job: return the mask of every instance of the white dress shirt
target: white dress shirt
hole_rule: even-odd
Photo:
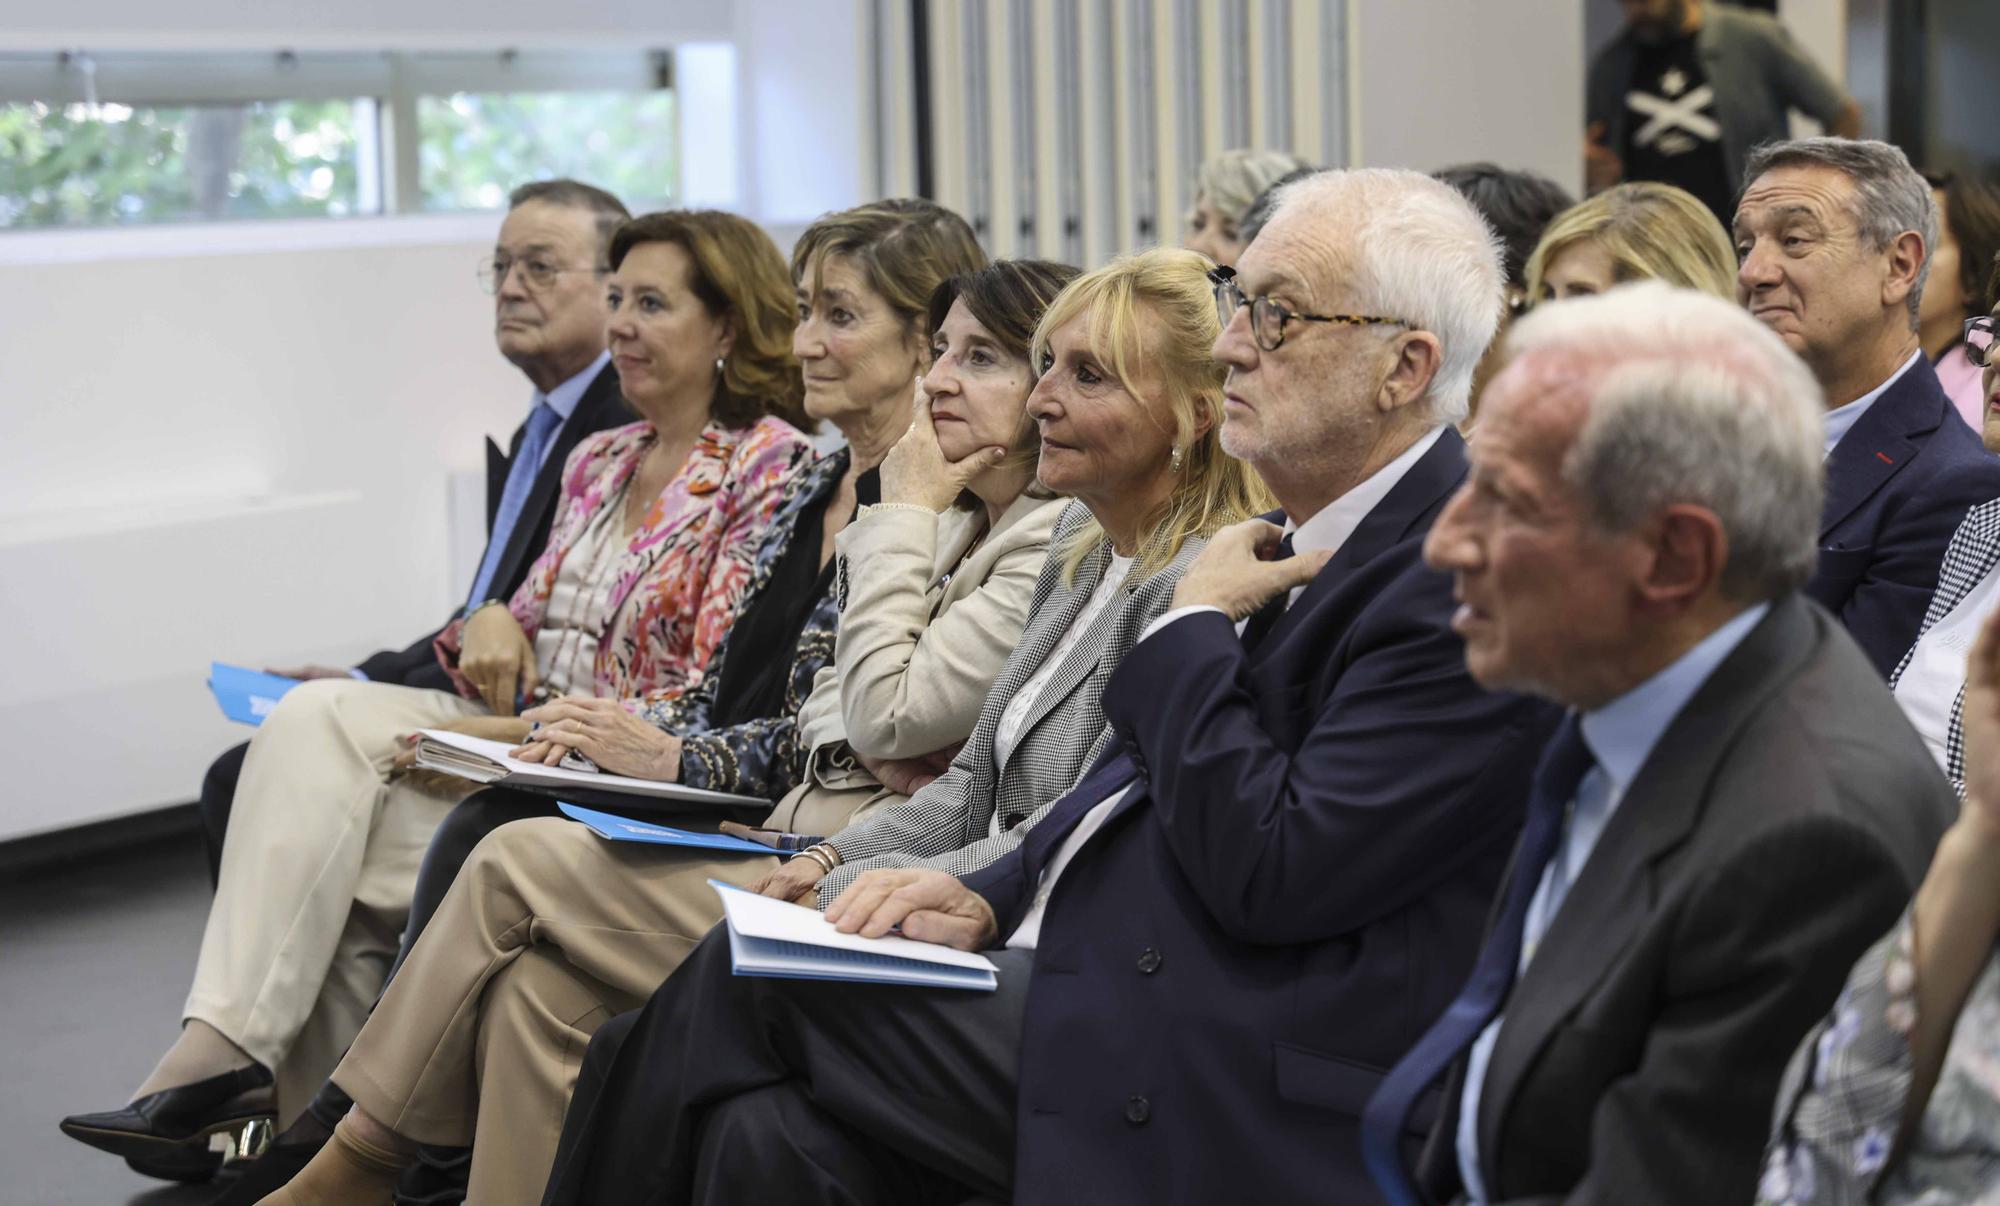
[[[1363,521],[1441,437],[1444,428],[1438,426],[1403,453],[1298,526],[1288,519],[1284,529],[1293,537],[1294,555],[1315,551],[1337,552]],[[1079,821],[1041,873],[1033,903],[1005,944],[1008,948],[1033,950],[1038,943],[1040,927],[1052,889],[1077,852],[1091,839],[1130,789],[1130,784],[1095,806]],[[1205,604],[1172,609],[1151,623],[1141,635],[1141,642],[1152,639],[1176,620],[1203,612],[1221,612],[1220,608]],[[1306,587],[1293,587],[1285,604],[1289,609]],[[1236,625],[1239,635],[1248,618]]]
[[[1837,444],[1875,402],[1921,359],[1922,353],[1920,348],[1880,385],[1862,396],[1827,413],[1824,420],[1826,454],[1830,456]]]

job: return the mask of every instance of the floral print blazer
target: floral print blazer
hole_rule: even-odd
[[[651,505],[609,571],[617,578],[610,599],[610,630],[600,634],[594,669],[595,695],[626,700],[635,710],[661,705],[699,684],[752,580],[754,558],[791,483],[814,458],[807,438],[784,421],[767,416],[748,428],[730,429],[711,421],[700,434],[683,467]],[[653,425],[643,421],[592,435],[577,446],[564,466],[561,495],[546,546],[507,606],[532,642],[544,620],[551,590],[564,561],[604,506],[618,504],[624,487],[657,440]],[[474,699],[478,692],[456,667],[465,623],[461,617],[435,640],[440,659],[462,695]]]
[[[1805,1038],[1787,1071],[1778,1098],[1774,1134],[1759,1187],[1758,1202],[1767,1206],[1861,1206],[1864,1202],[1898,1206],[1995,1206],[2000,1203],[2000,950],[1988,959],[1958,1017],[1940,1076],[1917,1129],[1893,1164],[1891,1158],[1914,1073],[1909,1037],[1917,1018],[1911,918],[1907,911],[1897,926],[1858,961],[1829,1018]]]

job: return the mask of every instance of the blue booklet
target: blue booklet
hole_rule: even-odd
[[[301,680],[278,676],[220,662],[212,662],[208,685],[223,712],[230,720],[254,726],[260,725],[282,696],[298,685]]]
[[[982,955],[893,935],[875,938],[842,933],[816,909],[769,898],[711,878],[724,906],[734,974],[989,991],[997,989],[997,967]]]
[[[721,834],[687,831],[591,809],[567,802],[559,802],[558,807],[566,815],[586,825],[607,839],[720,851],[769,855],[776,853],[771,848],[755,842]]]

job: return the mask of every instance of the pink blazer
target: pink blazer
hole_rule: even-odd
[[[753,559],[789,479],[815,459],[807,438],[783,420],[767,417],[746,429],[728,429],[711,422],[702,432],[682,468],[653,503],[609,572],[615,575],[610,630],[600,634],[594,669],[595,695],[626,700],[634,709],[670,700],[697,683],[739,607]],[[656,442],[654,427],[644,421],[593,434],[577,446],[564,466],[561,494],[547,544],[507,606],[532,641],[542,624],[553,585],[564,560],[600,509],[612,501]],[[462,696],[476,699],[478,691],[457,669],[464,620],[449,625],[434,642],[441,661]]]

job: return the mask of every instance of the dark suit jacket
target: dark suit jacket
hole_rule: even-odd
[[[1024,1203],[1376,1202],[1359,1157],[1357,1118],[1379,1079],[1458,990],[1470,968],[1487,908],[1521,817],[1534,759],[1554,711],[1541,703],[1482,692],[1465,673],[1461,641],[1450,631],[1451,581],[1421,565],[1422,537],[1465,472],[1462,441],[1449,430],[1366,519],[1253,652],[1219,613],[1187,617],[1127,653],[1104,693],[1114,737],[1105,763],[1029,834],[1017,852],[966,880],[992,903],[1006,936],[1029,908],[1042,870],[1082,810],[1136,770],[1134,787],[1059,879],[1043,921],[1021,1041],[1015,1200]]]
[[[2000,460],[1985,451],[1978,436],[1958,417],[1929,363],[1922,357],[1864,413],[1829,455],[1818,567],[1806,592],[1839,617],[1884,680],[1916,639],[1949,539],[1971,507],[2000,497]]]
[[[496,569],[490,590],[495,597],[510,598],[546,542],[558,500],[563,466],[575,446],[588,435],[632,422],[636,417],[623,399],[614,367],[607,364],[589,384],[572,413],[557,431],[554,442],[535,479],[532,489]],[[454,687],[438,663],[433,643],[442,626],[401,650],[383,650],[369,656],[356,666],[373,681],[454,692]],[[504,455],[490,437],[487,441],[487,525],[490,534],[513,459],[519,452],[526,430],[525,423],[516,429]]]
[[[1483,1175],[1492,1200],[1660,1206],[1750,1202],[1779,1078],[1801,1036],[1828,1011],[1854,960],[1894,923],[1923,875],[1937,840],[1958,809],[1936,765],[1854,643],[1825,612],[1795,595],[1777,603],[1673,720],[1630,786],[1508,1000],[1482,1092],[1479,1125]],[[1449,1077],[1444,1112],[1420,1165],[1427,1193],[1446,1201],[1461,1191],[1454,1145],[1464,1065]]]

